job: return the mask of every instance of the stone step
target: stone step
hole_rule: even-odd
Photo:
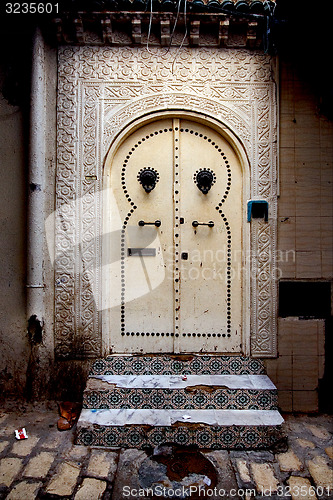
[[[249,374],[256,375],[265,374],[265,369],[262,360],[244,356],[214,355],[215,354],[203,355],[198,354],[190,355],[121,355],[110,355],[105,358],[97,359],[93,364],[90,375],[133,375],[156,374],[163,375],[196,374],[225,374],[236,375]]]
[[[210,409],[277,410],[277,389],[266,375],[186,375],[186,379],[181,375],[90,375],[83,397],[83,407],[94,409],[102,408],[173,409]]]
[[[109,447],[133,447],[141,449],[167,443],[218,449],[254,449],[269,448],[282,437],[282,418],[277,409],[277,390],[266,374],[262,361],[243,356],[207,355],[117,355],[96,360],[93,364],[83,398],[83,408],[77,427],[76,443],[85,445]]]
[[[78,423],[76,440],[77,444],[93,446],[105,446],[142,449],[148,447],[154,447],[163,443],[173,443],[184,446],[196,446],[200,448],[223,449],[248,449],[269,448],[278,440],[282,438],[282,427],[283,419],[278,411],[266,410],[173,410],[141,409],[137,410],[129,409],[83,409]]]

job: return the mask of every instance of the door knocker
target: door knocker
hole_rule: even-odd
[[[216,181],[216,176],[214,172],[212,170],[208,169],[202,169],[200,168],[194,175],[194,181],[198,188],[203,194],[207,194],[208,192]]]
[[[154,169],[150,167],[145,167],[139,171],[137,178],[140,183],[145,191],[146,193],[150,193],[155,187],[157,183],[159,180],[159,176],[158,172]]]

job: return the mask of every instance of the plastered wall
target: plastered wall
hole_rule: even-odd
[[[0,338],[1,342],[0,355],[0,394],[6,393],[15,396],[22,396],[26,382],[26,374],[29,357],[29,347],[26,334],[25,296],[25,162],[23,138],[23,118],[19,107],[9,105],[0,92],[0,150],[1,172],[0,195],[0,226],[1,230],[0,247],[0,294],[1,298],[0,317]],[[4,78],[4,68],[0,66],[0,83]]]
[[[278,241],[279,249],[288,251],[295,250],[295,256],[280,264],[283,279],[332,279],[333,271],[332,261],[333,195],[332,185],[333,177],[333,123],[318,113],[319,100],[306,80],[301,80],[291,62],[281,62],[280,109],[280,194],[278,206]]]
[[[318,390],[319,386],[319,380],[323,378],[325,366],[325,320],[303,320],[293,317],[288,318],[279,318],[278,325],[279,357],[275,360],[267,361],[267,373],[278,388],[279,392],[279,405],[282,410],[289,412],[293,411],[300,412],[314,412],[318,410],[319,406]]]
[[[319,114],[318,109],[320,102],[313,89],[306,79],[301,78],[292,61],[281,61],[280,66],[281,75],[280,94],[280,195],[278,203],[278,246],[282,257],[279,265],[281,278],[285,280],[332,280],[333,272],[333,256],[332,252],[333,230],[333,123],[324,116]],[[279,404],[284,411],[318,411],[318,388],[325,371],[325,321],[290,318],[279,318],[278,327],[278,359],[267,361],[267,371],[279,390]],[[326,343],[330,333],[326,330]]]

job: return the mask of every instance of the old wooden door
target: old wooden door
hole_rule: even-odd
[[[110,312],[111,352],[240,352],[242,348],[242,226],[244,214],[242,199],[242,173],[238,159],[229,144],[219,133],[203,124],[189,120],[170,118],[152,122],[139,128],[125,139],[105,168],[110,170],[112,195],[115,205],[106,216],[115,221],[115,228],[109,234],[112,265],[107,276],[102,277],[108,282]]]

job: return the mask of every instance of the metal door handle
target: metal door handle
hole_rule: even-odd
[[[197,227],[200,225],[211,227],[214,227],[214,222],[212,221],[207,222],[209,223],[201,223],[195,220],[195,221],[192,222],[192,226],[196,228]]]
[[[141,219],[138,223],[138,225],[142,227],[142,226],[149,225],[155,225],[156,227],[160,227],[161,225],[161,221],[159,220],[157,220],[153,222],[146,222],[142,220]]]

